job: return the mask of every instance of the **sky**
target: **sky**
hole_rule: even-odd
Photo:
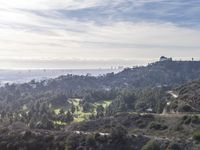
[[[193,58],[199,61],[200,51],[200,0],[0,0],[0,69],[27,68],[105,68],[113,66],[129,66],[144,65],[157,60],[163,55],[169,57],[179,60],[190,60]]]

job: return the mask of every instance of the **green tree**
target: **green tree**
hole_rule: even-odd
[[[74,114],[76,110],[76,108],[72,103],[71,110],[72,114]]]
[[[104,107],[102,105],[98,105],[96,110],[97,114],[97,118],[105,116],[104,115]]]
[[[66,112],[62,109],[60,109],[59,114],[64,115],[65,113]]]

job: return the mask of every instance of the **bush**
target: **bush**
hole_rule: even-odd
[[[192,112],[193,111],[191,107],[192,106],[190,106],[186,104],[183,104],[179,106],[178,109],[179,112]]]
[[[193,134],[193,139],[196,141],[200,142],[200,131],[198,131]]]
[[[136,121],[136,123],[139,128],[143,128],[146,127],[146,124],[144,120],[139,119],[139,120]]]
[[[160,146],[156,141],[152,140],[148,141],[142,148],[142,150],[160,150]]]
[[[164,130],[168,128],[167,126],[159,123],[153,122],[152,122],[149,127],[150,129],[159,130]]]
[[[170,106],[171,108],[172,109],[176,111],[178,107],[178,101],[173,101]]]
[[[111,131],[111,136],[112,138],[121,139],[125,139],[126,138],[128,133],[127,129],[123,126],[121,125],[117,125],[117,126],[112,128]]]
[[[192,115],[191,122],[194,124],[199,124],[200,122],[199,117],[195,115],[193,117]]]
[[[173,127],[174,132],[175,131],[180,131],[184,130],[183,125],[182,127],[182,123],[179,123],[177,124]]]
[[[183,116],[183,118],[182,119],[184,124],[190,124],[191,122],[191,117],[189,116]]]
[[[181,150],[181,146],[177,143],[170,143],[167,148],[167,150]]]

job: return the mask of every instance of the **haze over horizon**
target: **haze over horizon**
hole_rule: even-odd
[[[190,60],[193,58],[199,61],[200,51],[200,17],[197,15],[200,14],[200,1],[192,0],[179,0],[175,1],[169,0],[84,0],[19,0],[0,0],[0,69],[27,68],[107,68],[111,66],[125,66],[144,65],[157,60],[163,55],[168,57],[172,57],[177,60],[181,59]]]

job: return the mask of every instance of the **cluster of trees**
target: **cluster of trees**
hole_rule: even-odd
[[[112,100],[116,97],[120,90],[117,88],[114,88],[110,89],[100,89],[94,90],[96,89],[86,91],[86,93],[83,97],[83,101],[84,100],[88,102],[95,102],[105,100]]]
[[[0,120],[1,124],[11,124],[18,121],[23,122],[27,126],[31,128],[47,129],[51,130],[52,129],[58,129],[60,126],[54,123],[57,122],[68,123],[73,121],[73,116],[72,112],[68,111],[66,112],[65,113],[63,109],[61,109],[59,114],[57,114],[54,112],[50,103],[46,103],[38,101],[35,103],[33,103],[28,107],[24,105],[23,108],[13,112],[11,111],[7,111],[3,109],[0,113]]]
[[[128,90],[126,89],[119,93],[117,97],[113,100],[111,105],[107,108],[106,113],[107,115],[111,115],[115,114],[119,112],[131,112],[133,111],[138,112],[142,112],[161,113],[163,110],[167,100],[167,96],[166,92],[168,88],[164,88],[166,87],[162,88],[148,88],[133,90]]]

